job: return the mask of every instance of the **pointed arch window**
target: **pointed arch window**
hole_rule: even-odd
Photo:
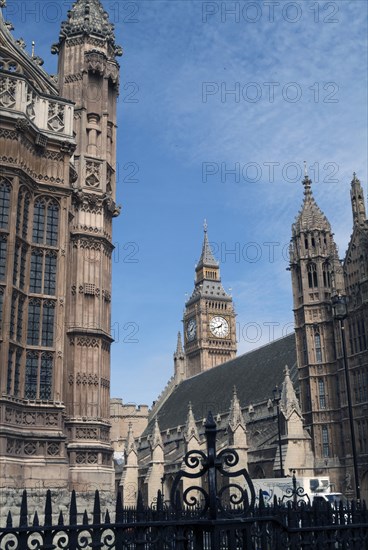
[[[330,450],[329,437],[328,428],[325,424],[322,427],[322,454],[324,458],[328,458],[330,455]]]
[[[3,180],[0,184],[0,228],[6,229],[8,228],[10,209],[11,185],[7,180]]]
[[[32,250],[31,258],[30,281],[30,292],[37,294],[43,293],[49,295],[55,295],[56,289],[57,253],[51,250],[35,249]]]
[[[6,269],[7,247],[7,239],[6,235],[0,235],[0,280],[3,281],[5,280],[6,273]]]
[[[320,335],[317,331],[314,336],[315,348],[315,354],[317,364],[322,362],[322,356],[321,339]]]
[[[49,201],[39,198],[35,202],[34,206],[33,227],[33,243],[45,244],[53,246],[57,246],[58,242],[59,222],[59,206],[57,202],[53,200]]]
[[[7,394],[17,397],[19,396],[20,378],[20,373],[22,353],[22,349],[9,348],[8,359],[7,384]]]
[[[27,342],[30,345],[50,347],[53,347],[54,333],[55,307],[55,302],[50,300],[31,299],[28,308],[28,319]]]
[[[323,263],[322,269],[323,267],[323,283],[325,287],[330,288],[331,286],[331,267],[329,262],[327,261]]]
[[[301,271],[299,266],[297,266],[296,269],[296,274],[297,282],[298,292],[301,293],[302,291],[302,282]]]
[[[33,399],[52,400],[52,389],[53,367],[54,358],[53,353],[33,351],[28,351],[26,357],[25,380],[25,387],[24,396],[28,399]]]
[[[319,404],[319,408],[322,409],[326,409],[326,400],[325,387],[325,383],[323,379],[321,378],[319,379],[318,380],[318,384]]]
[[[317,267],[315,263],[313,261],[312,263],[308,264],[308,282],[309,288],[314,288],[318,287]]]
[[[40,199],[37,199],[34,205],[33,229],[33,242],[38,243],[44,243],[45,214],[45,210],[46,206],[44,201]]]
[[[307,340],[305,335],[303,335],[303,361],[304,365],[308,364],[308,355]]]
[[[17,213],[16,230],[17,234],[21,234],[22,238],[25,239],[27,238],[28,230],[29,213],[30,201],[30,194],[22,190],[19,195],[18,200],[17,209]]]

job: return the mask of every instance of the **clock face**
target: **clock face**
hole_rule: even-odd
[[[193,318],[188,321],[186,329],[187,340],[190,341],[194,340],[196,335],[196,320]]]
[[[226,319],[220,316],[216,316],[211,319],[209,326],[211,331],[213,335],[217,337],[222,338],[226,337],[229,333],[229,325]]]

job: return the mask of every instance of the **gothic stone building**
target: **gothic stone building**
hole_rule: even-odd
[[[368,499],[368,357],[366,328],[368,321],[368,227],[361,184],[355,174],[351,183],[351,199],[353,215],[353,231],[344,261],[340,261],[330,224],[313,197],[310,178],[304,178],[304,202],[292,228],[290,255],[295,321],[295,333],[242,356],[236,358],[235,313],[231,297],[226,294],[221,283],[219,267],[210,250],[206,227],[201,257],[196,268],[195,288],[185,307],[184,318],[184,350],[179,333],[174,360],[174,374],[150,412],[148,428],[136,439],[131,426],[125,444],[125,462],[120,479],[126,503],[134,503],[137,487],[141,488],[147,502],[151,502],[160,488],[167,498],[175,472],[182,467],[183,454],[189,450],[203,447],[204,421],[210,409],[218,422],[218,443],[220,449],[226,446],[237,448],[252,477],[271,477],[280,475],[281,471],[276,408],[271,396],[275,383],[282,387],[281,406],[281,453],[284,472],[289,476],[294,468],[299,476],[329,476],[333,490],[344,492],[349,498],[354,496],[353,465],[340,327],[332,315],[331,299],[334,294],[348,295],[348,315],[345,325],[358,459],[359,479],[363,498]]]
[[[62,24],[59,40],[52,48],[59,58],[57,77],[52,79],[41,67],[42,59],[27,54],[23,40],[15,40],[0,13],[0,310],[0,426],[0,484],[2,497],[9,499],[24,487],[37,489],[54,488],[83,492],[97,488],[110,492],[113,484],[112,447],[110,441],[109,401],[110,397],[110,332],[112,220],[119,212],[115,204],[116,106],[119,87],[119,65],[115,58],[123,52],[115,43],[113,28],[99,0],[77,0],[68,13],[68,20]]]

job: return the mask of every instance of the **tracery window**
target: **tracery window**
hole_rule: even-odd
[[[58,242],[59,211],[59,206],[55,200],[48,201],[39,198],[35,202],[34,206],[33,229],[33,242],[47,244],[52,246],[56,246]]]
[[[23,311],[25,299],[25,297],[21,295],[18,298],[18,304],[17,321],[17,325],[16,340],[21,343],[23,331]]]
[[[0,280],[5,280],[6,270],[7,245],[7,239],[5,235],[0,235]]]
[[[319,408],[321,409],[325,409],[326,407],[326,402],[325,385],[324,380],[320,378],[319,380],[318,378],[318,382],[319,402]]]
[[[314,288],[318,286],[317,268],[316,264],[312,262],[313,263],[308,264],[308,280],[309,288]]]
[[[323,265],[323,282],[324,286],[330,288],[331,284],[331,277],[330,264],[327,260]]]
[[[8,227],[10,208],[11,185],[7,180],[3,180],[0,184],[0,228],[6,229]]]
[[[29,193],[25,192],[23,188],[18,196],[17,211],[16,231],[18,235],[20,234],[25,239],[27,238],[28,230],[29,211],[30,203],[30,197]]]
[[[38,249],[33,249],[31,257],[30,282],[30,292],[39,294],[40,293],[51,295],[55,295],[56,289],[57,256],[55,252],[51,251],[46,251]]]
[[[308,355],[307,340],[305,335],[303,335],[303,364],[308,364]]]
[[[52,396],[53,357],[53,354],[46,352],[28,351],[26,357],[25,382],[25,389],[24,396],[29,399],[37,399],[50,400]]]
[[[8,357],[7,385],[7,394],[10,395],[19,396],[20,376],[20,369],[22,353],[22,350],[18,348],[16,349],[11,347],[9,350]]]
[[[55,302],[49,300],[31,299],[28,308],[28,319],[27,342],[30,345],[40,345],[50,347],[53,345],[54,335]]]
[[[328,458],[330,455],[330,449],[329,438],[328,427],[324,425],[323,427],[322,425],[322,451],[323,457]]]
[[[15,330],[16,322],[17,302],[18,296],[16,292],[13,292],[12,297],[11,307],[10,314],[10,320],[9,335],[11,339],[14,339]]]
[[[322,357],[321,340],[320,335],[317,331],[314,336],[315,344],[315,350],[316,362],[318,363],[322,362]]]

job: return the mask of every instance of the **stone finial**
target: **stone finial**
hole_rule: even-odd
[[[152,431],[151,446],[152,450],[156,448],[157,446],[161,446],[161,448],[163,448],[163,444],[160,430],[157,415],[155,418],[153,432]]]
[[[199,442],[199,435],[196,424],[192,408],[192,405],[190,401],[188,405],[188,410],[186,424],[184,434],[184,438],[187,442],[193,437],[195,437]]]
[[[282,387],[281,395],[280,408],[285,416],[287,419],[294,410],[300,416],[302,416],[301,409],[291,380],[289,368],[286,364],[284,371],[284,381]]]
[[[129,455],[132,451],[136,453],[137,453],[137,449],[136,446],[133,432],[132,423],[129,423],[127,439],[125,445],[125,449],[126,455]]]
[[[183,349],[182,342],[181,333],[179,330],[177,337],[177,343],[175,355],[178,356],[180,356],[184,354]]]
[[[233,394],[231,403],[230,408],[229,419],[228,423],[231,430],[235,431],[238,426],[241,426],[245,431],[245,424],[243,415],[241,409],[239,400],[237,394],[236,385],[233,388]]]

